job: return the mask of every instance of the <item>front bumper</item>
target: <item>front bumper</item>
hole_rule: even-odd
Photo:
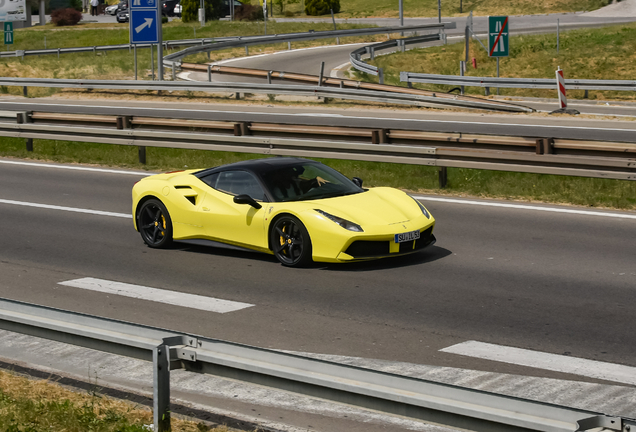
[[[434,244],[436,239],[432,232],[434,227],[432,225],[421,232],[419,239],[412,241],[400,243],[395,243],[391,237],[384,240],[368,240],[360,239],[353,242],[348,246],[346,250],[338,255],[337,260],[342,261],[367,260],[406,255],[421,251],[425,248]]]

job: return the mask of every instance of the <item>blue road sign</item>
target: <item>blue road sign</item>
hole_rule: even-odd
[[[158,4],[158,0],[133,0],[130,4],[130,8],[131,10],[138,9],[157,9]]]
[[[160,20],[158,20],[158,8],[150,9],[133,9],[131,6],[130,15],[130,43],[134,44],[147,43],[159,43],[159,31]],[[138,0],[141,2],[153,2],[156,0]]]

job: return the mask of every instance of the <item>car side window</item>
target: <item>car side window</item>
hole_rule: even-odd
[[[200,178],[201,182],[202,181],[211,187],[216,189],[216,185],[219,175],[219,173],[217,172]]]
[[[246,194],[256,200],[265,200],[265,194],[263,189],[257,179],[252,174],[245,171],[227,171],[218,173],[218,178],[214,187],[215,189],[234,195]]]

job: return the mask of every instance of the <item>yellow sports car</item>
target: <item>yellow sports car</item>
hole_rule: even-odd
[[[436,242],[432,232],[435,220],[422,204],[400,190],[382,187],[364,189],[359,178],[349,179],[326,165],[306,159],[276,157],[246,161],[208,169],[180,171],[150,176],[136,183],[132,190],[134,223],[144,242],[152,248],[166,247],[173,241],[179,241],[253,250],[273,254],[284,266],[304,266],[312,261],[327,262],[345,262],[403,255],[417,252]]]

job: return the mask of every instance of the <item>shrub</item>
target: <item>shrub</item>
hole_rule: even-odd
[[[330,14],[330,10],[333,10],[334,14],[340,12],[340,0],[307,0],[305,4],[305,14],[313,16]]]
[[[57,26],[67,26],[76,25],[82,18],[82,13],[73,8],[65,8],[63,9],[58,9],[54,10],[51,14],[51,22]]]
[[[198,11],[200,3],[199,0],[181,0],[182,13],[181,14],[182,22],[192,22],[198,20]],[[205,0],[204,4],[206,21],[217,19],[220,17],[222,6],[222,0]]]
[[[235,8],[235,20],[242,21],[249,21],[264,20],[263,8],[257,5],[247,4],[243,4],[245,5]]]

